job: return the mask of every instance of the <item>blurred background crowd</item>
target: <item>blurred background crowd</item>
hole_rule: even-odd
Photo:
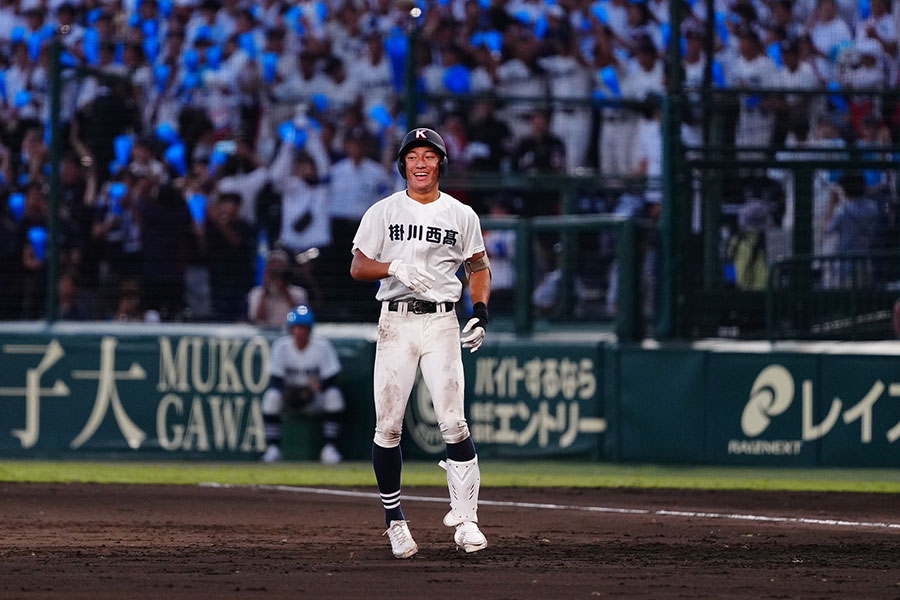
[[[306,299],[328,320],[361,320],[355,300],[374,297],[349,279],[350,243],[360,217],[373,202],[405,186],[396,169],[396,148],[408,124],[407,81],[412,77],[421,101],[412,107],[417,124],[435,127],[446,141],[453,174],[478,172],[649,177],[648,187],[591,205],[587,210],[658,216],[662,193],[652,182],[662,174],[662,139],[658,98],[666,90],[665,52],[670,36],[669,0],[440,0],[419,5],[422,15],[413,18],[410,4],[386,0],[300,1],[189,0],[0,0],[0,193],[3,199],[0,235],[0,319],[40,319],[46,311],[51,107],[51,42],[58,31],[63,71],[60,101],[59,315],[66,319],[246,321],[279,327],[288,308]],[[714,0],[686,0],[681,32],[684,86],[689,95],[704,89],[785,89],[785,94],[742,95],[726,123],[725,138],[736,146],[798,154],[809,148],[885,148],[896,144],[900,130],[900,105],[893,96],[874,97],[863,92],[898,88],[900,6],[887,0]],[[743,224],[791,218],[776,173],[747,177],[765,209],[742,211]],[[467,198],[484,214],[553,214],[559,205],[489,195]],[[704,133],[697,111],[687,110],[681,134],[687,147],[701,144]],[[866,172],[862,194],[888,193],[894,183],[885,172]],[[512,241],[499,236],[489,253],[507,259]],[[860,90],[858,94],[806,95],[796,90]],[[509,267],[499,260],[495,277],[502,291]]]

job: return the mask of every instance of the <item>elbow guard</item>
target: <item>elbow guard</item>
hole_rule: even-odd
[[[479,258],[474,260],[468,260],[464,262],[465,273],[467,278],[471,277],[472,273],[487,269],[490,270],[490,260],[486,253]]]

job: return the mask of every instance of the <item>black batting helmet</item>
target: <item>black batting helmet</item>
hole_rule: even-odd
[[[439,177],[443,177],[447,169],[448,161],[446,146],[442,138],[436,131],[426,128],[416,128],[408,132],[403,138],[397,158],[397,163],[398,169],[402,177],[406,180],[405,156],[410,149],[421,146],[430,146],[436,149],[440,153],[441,157],[439,168]]]

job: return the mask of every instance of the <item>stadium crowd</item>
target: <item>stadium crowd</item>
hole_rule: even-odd
[[[665,92],[664,53],[670,36],[668,0],[441,0],[420,4],[421,16],[412,17],[413,4],[386,0],[261,0],[0,0],[0,192],[4,201],[0,229],[0,319],[39,318],[45,311],[48,240],[51,40],[58,31],[64,69],[59,114],[63,147],[60,165],[59,236],[61,317],[75,319],[264,321],[266,306],[294,305],[301,291],[325,318],[350,318],[349,304],[359,294],[347,277],[350,241],[360,216],[372,202],[404,186],[394,166],[398,139],[406,131],[404,94],[410,30],[416,28],[416,90],[433,98],[418,105],[417,123],[433,125],[445,138],[453,170],[624,175],[659,177],[662,171],[660,117],[652,101],[644,108],[616,106],[615,100],[649,100]],[[691,94],[703,88],[878,89],[898,87],[898,7],[885,0],[716,0],[710,15],[703,0],[686,0],[681,34],[685,85]],[[899,103],[863,95],[784,95],[742,95],[727,133],[738,146],[787,148],[888,146],[899,140]],[[604,209],[657,214],[661,193],[652,187],[636,197],[627,195]],[[687,145],[699,143],[700,131],[690,110],[681,133]],[[704,23],[714,22],[714,56],[706,56]],[[884,173],[866,174],[868,186],[886,185]],[[513,96],[531,102],[503,102]]]

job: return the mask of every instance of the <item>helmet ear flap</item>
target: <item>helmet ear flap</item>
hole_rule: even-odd
[[[405,166],[405,156],[401,155],[397,161],[397,167],[400,174],[403,179],[407,179],[406,171]]]
[[[439,169],[439,179],[444,176],[448,167],[448,157],[444,154],[440,162]]]

